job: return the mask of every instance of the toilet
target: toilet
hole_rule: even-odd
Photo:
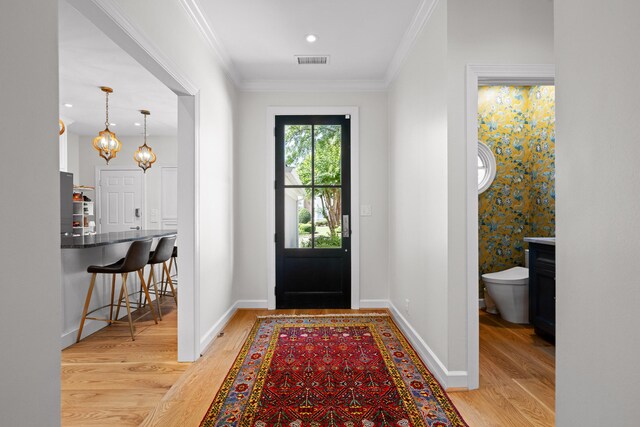
[[[529,323],[528,272],[529,250],[525,250],[525,264],[526,268],[520,267],[515,267],[499,272],[483,274],[482,279],[491,298],[495,303],[502,318],[512,323],[525,324]]]

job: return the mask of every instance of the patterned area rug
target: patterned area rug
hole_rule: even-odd
[[[202,422],[200,427],[394,427],[427,426],[432,427],[467,426],[437,381],[427,369],[389,316],[385,314],[359,314],[353,315],[309,316],[259,316],[242,349]]]

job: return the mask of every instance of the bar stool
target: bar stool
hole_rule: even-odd
[[[115,263],[104,266],[92,265],[87,268],[87,272],[92,273],[91,280],[84,307],[76,342],[80,341],[85,321],[87,319],[97,320],[106,322],[110,324],[120,322],[118,319],[120,306],[124,292],[132,341],[135,340],[129,297],[129,293],[127,289],[127,278],[129,273],[137,272],[141,282],[141,290],[150,298],[142,271],[147,263],[152,241],[151,239],[134,241],[130,246],[125,257]],[[112,274],[111,295],[111,303],[88,312],[95,283],[97,274]],[[115,320],[113,317],[116,275],[120,274],[122,278],[122,283],[118,305]],[[108,306],[110,307],[109,319],[103,318],[87,317],[87,315]],[[151,311],[156,325],[158,322],[155,312],[151,306]]]
[[[151,265],[148,282],[153,284],[156,297],[156,304],[160,320],[162,320],[162,316],[161,311],[154,266],[158,264],[162,264],[163,277],[166,274],[168,283],[170,287],[177,306],[177,296],[168,269],[167,262],[172,256],[176,239],[176,235],[161,238],[157,245],[155,250],[149,254],[148,264]],[[151,300],[147,296],[147,298],[151,307]]]

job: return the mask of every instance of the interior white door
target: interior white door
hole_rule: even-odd
[[[178,217],[177,213],[178,205],[178,195],[177,167],[172,167],[166,166],[161,168],[161,186],[162,190],[161,197],[161,223],[162,229],[177,229],[177,223]]]
[[[133,230],[142,228],[143,172],[139,170],[101,170],[99,182],[100,192],[99,215],[101,233]]]

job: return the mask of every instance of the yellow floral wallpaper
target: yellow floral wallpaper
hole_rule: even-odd
[[[492,150],[496,158],[497,170],[496,177],[489,189],[479,195],[479,259],[480,275],[505,269],[524,264],[524,251],[526,244],[522,239],[527,236],[555,237],[555,88],[551,86],[514,87],[498,86],[479,87],[478,110],[479,140]]]

